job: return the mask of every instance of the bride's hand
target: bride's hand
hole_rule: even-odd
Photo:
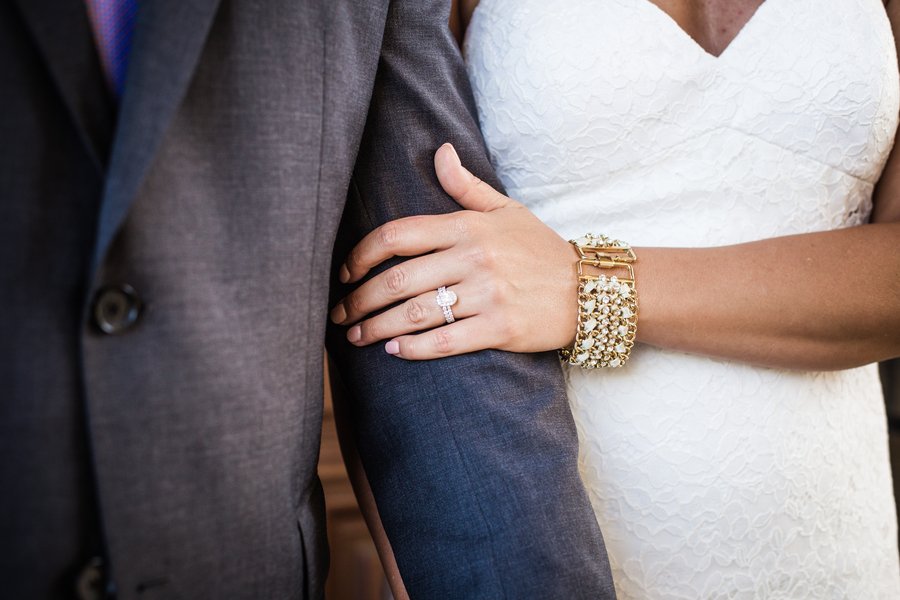
[[[446,143],[435,154],[435,167],[439,181],[446,192],[466,210],[442,215],[409,217],[390,222],[372,231],[353,250],[339,272],[343,282],[356,282],[377,265],[394,256],[417,256],[370,279],[339,303],[331,312],[333,322],[351,326],[346,335],[350,342],[362,346],[386,339],[385,351],[406,359],[429,359],[491,348],[520,352],[550,351],[573,343],[577,317],[576,250],[522,205],[495,191],[464,168],[452,146]],[[436,298],[436,288],[446,285],[459,299],[451,308],[457,322],[448,325]],[[376,316],[367,315],[403,300],[400,304]]]

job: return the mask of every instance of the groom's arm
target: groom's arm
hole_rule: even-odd
[[[349,411],[355,426],[359,451],[402,574],[411,598],[613,598],[612,581],[599,530],[577,473],[577,440],[556,355],[521,355],[492,351],[427,362],[409,362],[387,355],[380,345],[359,349],[346,342],[344,327],[329,326],[329,351],[351,396]],[[442,191],[433,172],[433,154],[443,142],[453,142],[465,165],[491,185],[499,186],[478,131],[471,95],[459,54],[447,25],[449,2],[438,0],[396,0],[391,4],[369,116],[334,256],[335,267],[341,264],[352,246],[374,227],[404,216],[446,212],[460,209]],[[332,304],[350,291],[335,283]]]

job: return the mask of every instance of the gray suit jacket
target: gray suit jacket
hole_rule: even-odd
[[[0,3],[0,405],[0,534],[0,591],[10,598],[69,598],[82,566],[97,553],[119,599],[320,598],[327,566],[322,497],[316,473],[321,417],[322,350],[333,244],[339,257],[370,228],[404,214],[453,210],[431,173],[431,155],[442,141],[452,140],[473,170],[494,182],[477,130],[460,59],[446,30],[447,3],[434,0],[156,0],[141,3],[125,92],[117,111],[106,92],[81,0],[20,0]],[[612,591],[602,540],[576,473],[576,442],[555,357],[486,353],[433,363],[403,364],[379,351],[350,349],[336,329],[330,347],[351,389],[363,456],[410,592],[417,598],[610,598]]]

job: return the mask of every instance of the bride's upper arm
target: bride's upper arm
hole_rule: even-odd
[[[459,4],[459,0],[452,0],[449,21],[449,26],[453,34],[457,41],[457,43],[461,45],[462,41],[463,31],[460,17],[461,15]]]
[[[465,31],[475,9],[479,3],[479,0],[460,0],[460,9],[461,21],[463,25],[463,31]]]
[[[477,5],[480,0],[452,0],[451,4],[450,21],[449,25],[459,45],[462,46],[466,28]]]
[[[899,143],[895,145],[889,157],[881,177],[876,187],[874,197],[874,209],[872,217],[872,222],[900,222],[900,156]],[[893,30],[895,39],[900,54],[900,0],[889,0],[884,3]]]

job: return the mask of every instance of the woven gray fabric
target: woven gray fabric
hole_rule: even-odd
[[[118,598],[232,599],[321,598],[327,564],[322,496],[316,473],[321,417],[321,373],[333,244],[341,254],[375,224],[410,213],[454,210],[433,176],[430,157],[441,142],[451,139],[474,170],[494,181],[477,129],[458,53],[445,29],[447,8],[442,1],[157,0],[141,4],[125,91],[116,117],[103,83],[82,5],[79,0],[20,0],[0,6],[0,139],[5,140],[0,163],[0,447],[2,468],[0,586],[5,597],[71,598],[73,576],[91,555],[105,551]],[[335,329],[331,349],[353,394],[361,449],[401,566],[414,598],[593,598],[613,596],[602,540],[577,477],[575,435],[555,357],[486,353],[432,363],[402,364],[377,350],[349,349]],[[141,301],[140,318],[117,335],[106,335],[91,321],[98,290],[127,285]],[[338,233],[352,176],[354,191]]]

